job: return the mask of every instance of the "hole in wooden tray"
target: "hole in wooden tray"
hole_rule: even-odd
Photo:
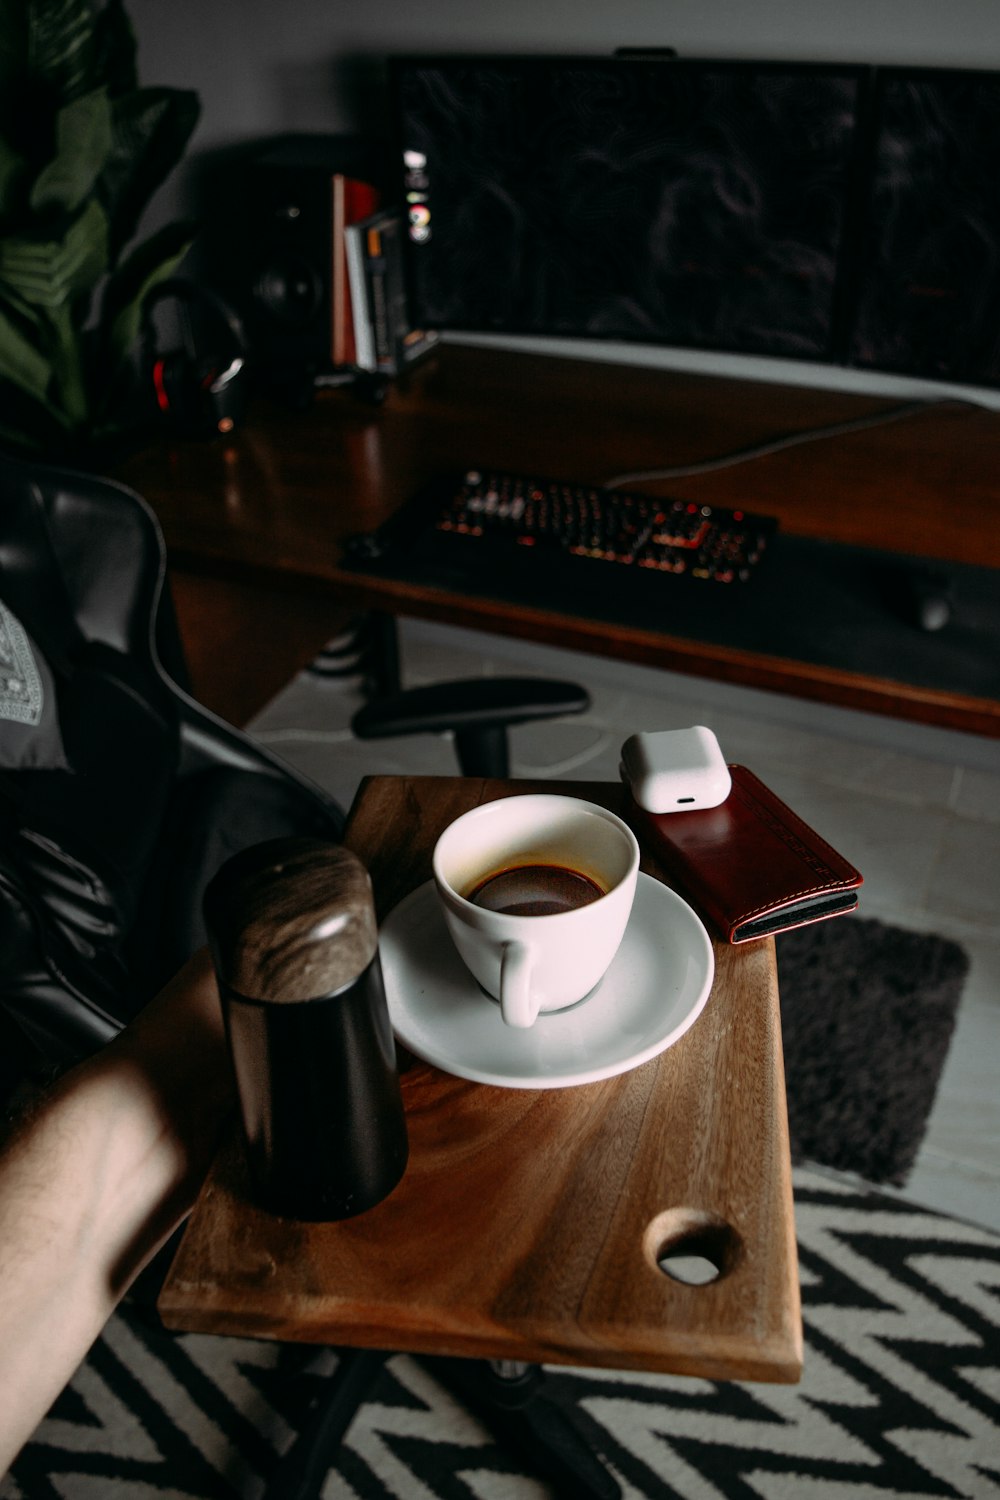
[[[687,1285],[698,1286],[707,1285],[724,1277],[733,1269],[740,1257],[742,1244],[735,1230],[719,1217],[694,1209],[673,1209],[658,1215],[647,1228],[644,1245],[646,1256],[653,1267],[671,1279]]]

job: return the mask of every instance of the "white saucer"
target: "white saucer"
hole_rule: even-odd
[[[701,921],[680,897],[656,880],[640,872],[633,911],[621,947],[601,984],[584,1001],[559,1013],[544,1015],[528,1030],[505,1026],[498,1005],[487,997],[462,963],[447,931],[432,881],[418,888],[391,912],[380,930],[380,954],[390,1015],[395,1035],[415,1056],[459,1077],[485,1083],[518,1088],[556,1088],[592,1082],[628,1071],[666,1050],[689,1029],[705,1006],[714,976],[713,946]]]

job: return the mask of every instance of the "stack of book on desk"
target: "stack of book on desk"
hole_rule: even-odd
[[[396,209],[383,209],[344,227],[344,236],[354,335],[354,362],[360,369],[390,376],[398,375],[435,346],[439,338],[436,332],[412,328],[409,321],[403,260],[404,227],[401,214]]]

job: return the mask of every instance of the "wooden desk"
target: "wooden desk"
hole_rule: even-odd
[[[777,515],[781,539],[838,558],[840,598],[852,593],[852,569],[871,596],[861,625],[853,632],[837,607],[836,591],[827,602],[829,649],[800,660],[794,625],[748,644],[738,629],[715,641],[671,625],[591,617],[584,606],[553,608],[542,596],[516,601],[477,596],[471,589],[359,574],[343,566],[344,539],[382,523],[430,477],[443,471],[487,465],[591,483],[731,452],[775,436],[884,412],[898,404],[870,397],[449,345],[389,390],[383,406],[365,405],[347,392],[325,392],[303,413],[256,405],[244,430],[225,443],[163,442],[125,461],[118,475],[150,499],[164,527],[196,678],[211,665],[231,678],[241,652],[218,652],[219,630],[202,613],[226,600],[228,638],[252,638],[264,698],[330,636],[347,611],[370,608],[461,625],[994,736],[1000,735],[1000,679],[990,665],[1000,653],[983,647],[982,606],[952,630],[922,638],[887,595],[882,609],[876,572],[897,553],[972,568],[1000,568],[1000,482],[996,475],[1000,414],[957,403],[932,407],[921,414],[687,479],[642,483],[642,489]],[[980,680],[963,685],[957,667],[977,650],[987,663]],[[856,644],[868,626],[879,636],[880,667]],[[985,608],[987,634],[1000,624],[1000,602]],[[266,684],[267,653],[280,658]],[[206,636],[214,649],[202,659],[198,645]],[[941,660],[928,675],[920,663]]]
[[[738,949],[716,946],[717,979],[703,1014],[674,1047],[632,1072],[603,1082],[558,1090],[505,1089],[469,1083],[417,1062],[402,1077],[412,1155],[401,1185],[375,1210],[340,1224],[305,1224],[272,1217],[250,1205],[240,1151],[233,1143],[221,1154],[197,1205],[161,1295],[160,1310],[169,1327],[405,1351],[673,1372],[715,1379],[798,1380],[802,1345],[774,946],[767,940]],[[432,845],[447,822],[482,800],[538,788],[529,782],[377,777],[362,785],[346,837],[371,870],[380,917],[429,876]],[[672,1237],[695,1229],[718,1245],[725,1273],[708,1286],[695,1287],[670,1280],[656,1265],[657,1253]],[[620,787],[570,782],[562,788],[621,810]]]

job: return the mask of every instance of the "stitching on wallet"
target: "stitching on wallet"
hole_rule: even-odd
[[[842,859],[830,845],[811,829],[785,804],[776,798],[786,815],[784,820],[771,811],[765,804],[752,795],[745,785],[737,788],[749,809],[818,875],[825,875],[836,882],[837,878],[832,867],[826,863],[811,845],[803,841],[790,823],[808,833],[811,839],[836,859]]]
[[[853,888],[854,877],[837,877],[831,867],[784,822],[752,794],[746,783],[734,786],[745,806],[815,873],[827,876],[820,884],[801,888],[783,899],[777,907],[770,901],[744,911],[734,922],[734,928],[760,914],[773,911],[777,912],[796,901],[827,891],[832,893]],[[808,832],[813,840],[837,859],[841,858],[835,850],[779,799],[775,798],[786,814],[789,822]],[[753,774],[744,768],[744,774],[763,786]]]

